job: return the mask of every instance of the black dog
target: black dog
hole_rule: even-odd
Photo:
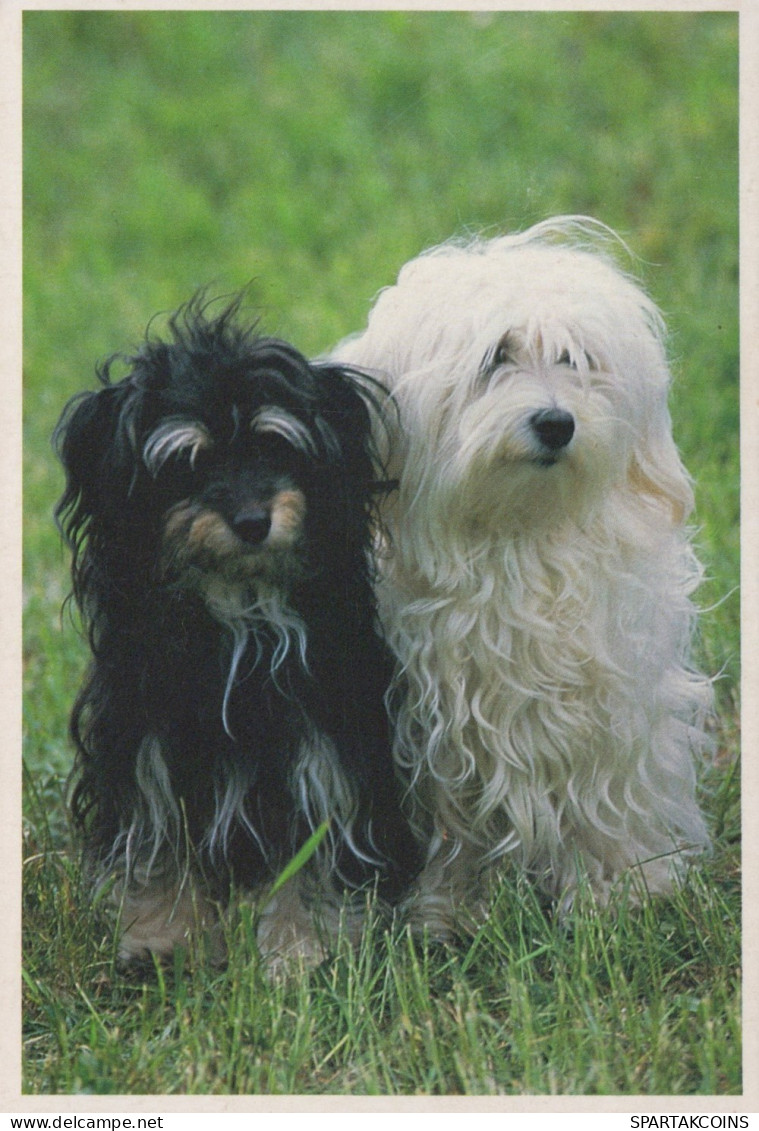
[[[345,896],[374,883],[387,903],[397,900],[417,869],[418,851],[401,811],[384,702],[391,667],[375,626],[371,549],[377,471],[371,438],[376,399],[365,380],[334,364],[311,364],[291,346],[239,325],[239,299],[212,318],[200,295],[171,319],[169,340],[147,339],[118,383],[110,378],[114,358],[98,371],[103,388],[76,396],[63,413],[54,439],[68,478],[56,514],[73,553],[73,592],[89,631],[94,663],[72,713],[71,730],[78,752],[73,808],[98,885],[112,877],[121,908],[120,955],[125,959],[169,951],[196,927],[214,923],[214,905],[226,903],[231,884],[254,891],[272,880],[318,825],[329,819],[329,833],[307,865],[272,898],[261,918],[258,941],[263,954],[320,958],[336,930]],[[348,902],[348,921],[358,925],[357,896]]]

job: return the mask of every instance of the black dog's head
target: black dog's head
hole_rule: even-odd
[[[98,371],[103,388],[77,396],[66,408],[56,433],[56,445],[68,478],[56,514],[74,552],[74,592],[94,621],[103,599],[127,605],[149,586],[189,588],[207,598],[222,587],[266,584],[281,589],[321,573],[364,568],[370,534],[369,514],[376,469],[371,439],[375,396],[364,380],[336,365],[311,363],[285,342],[261,336],[239,321],[239,298],[214,315],[200,295],[170,319],[168,340],[149,338],[134,356],[111,359]],[[110,377],[117,359],[128,364],[129,373],[117,382]]]

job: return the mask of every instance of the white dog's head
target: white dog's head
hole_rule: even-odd
[[[380,293],[364,333],[338,348],[340,359],[375,370],[389,384],[401,414],[396,445],[403,509],[416,509],[414,525],[435,540],[466,529],[480,533],[544,529],[567,516],[578,519],[618,489],[680,523],[693,505],[690,485],[673,442],[667,403],[669,380],[661,317],[650,299],[600,251],[588,247],[596,225],[571,218],[543,222],[523,234],[437,247],[404,265],[395,285]]]

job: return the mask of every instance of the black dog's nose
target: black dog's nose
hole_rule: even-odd
[[[535,413],[530,422],[532,428],[540,441],[544,446],[552,451],[557,451],[567,446],[572,439],[575,429],[574,419],[570,413],[560,409],[549,409]]]
[[[252,546],[259,545],[264,542],[268,535],[271,527],[271,517],[269,511],[262,508],[255,508],[238,513],[233,522],[233,528],[236,535],[243,541]]]

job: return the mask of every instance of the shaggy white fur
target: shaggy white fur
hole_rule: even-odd
[[[558,218],[516,235],[438,247],[403,266],[396,284],[379,295],[365,332],[337,347],[339,360],[373,371],[390,387],[399,415],[390,414],[389,471],[401,480],[384,513],[389,534],[381,590],[382,615],[405,689],[397,722],[397,758],[408,772],[419,811],[433,815],[432,845],[412,910],[412,920],[443,936],[482,912],[491,866],[510,857],[560,900],[569,901],[583,877],[601,900],[627,870],[652,892],[667,892],[688,856],[707,845],[707,830],[696,801],[695,755],[707,745],[705,721],[711,706],[711,682],[692,667],[689,656],[695,613],[691,598],[701,574],[685,525],[694,497],[673,440],[667,402],[670,380],[659,312],[634,281],[622,274],[595,238],[609,229],[577,218]]]

